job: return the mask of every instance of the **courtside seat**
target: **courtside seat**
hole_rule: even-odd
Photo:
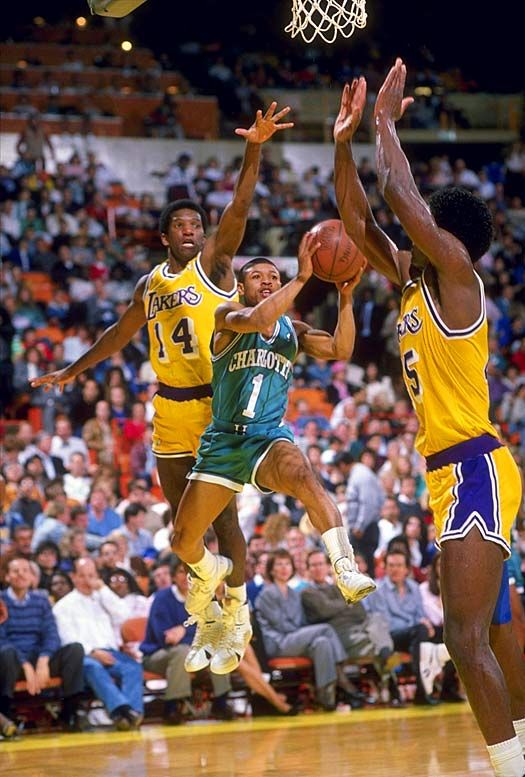
[[[145,617],[137,617],[135,618],[131,618],[123,622],[121,626],[121,634],[125,648],[126,643],[139,643],[143,641],[146,632],[147,618]],[[165,679],[163,675],[150,672],[144,671],[144,682],[153,681],[164,681]]]
[[[270,674],[270,683],[277,691],[285,693],[290,703],[298,703],[304,707],[311,707],[313,700],[314,674],[312,661],[308,657],[295,656],[291,657],[279,657],[268,659],[267,664]]]
[[[308,658],[299,656],[297,657],[280,657],[268,659],[268,665],[270,669],[278,671],[295,670],[311,670],[313,666],[312,661]]]
[[[44,687],[44,690],[61,688],[62,684],[62,679],[59,677],[51,677],[48,681]],[[15,693],[22,693],[27,692],[27,682],[24,680],[19,680],[15,685]]]

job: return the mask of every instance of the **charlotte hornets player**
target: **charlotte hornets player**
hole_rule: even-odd
[[[117,322],[106,330],[92,347],[76,361],[64,369],[43,376],[32,382],[33,387],[46,384],[62,387],[81,373],[123,348],[144,324],[148,326],[150,359],[159,381],[158,390],[154,398],[153,441],[152,446],[163,491],[175,515],[181,495],[186,485],[186,476],[194,464],[200,436],[211,419],[211,366],[210,343],[213,330],[215,309],[226,300],[237,299],[236,283],[232,267],[232,259],[241,244],[254,191],[258,178],[261,145],[279,131],[292,127],[293,123],[280,123],[291,109],[287,107],[277,113],[274,101],[265,114],[258,110],[253,125],[248,129],[238,128],[235,133],[246,140],[245,153],[231,202],[224,210],[216,231],[206,240],[207,215],[200,205],[190,200],[176,200],[165,207],[160,218],[160,237],[167,254],[166,259],[139,280],[128,308]],[[235,505],[232,501],[214,524],[220,546],[235,561],[227,579],[234,588],[243,583],[246,545],[238,524]],[[200,589],[199,567],[196,562],[191,593],[186,603],[199,609]]]
[[[264,492],[277,491],[300,499],[314,525],[322,535],[335,571],[336,581],[347,601],[358,601],[375,588],[375,583],[356,569],[352,550],[337,507],[321,486],[306,458],[294,444],[293,435],[283,422],[294,361],[300,349],[310,356],[325,359],[349,359],[356,337],[351,295],[362,273],[362,267],[355,279],[339,286],[339,319],[333,336],[291,319],[285,313],[312,273],[311,255],[319,245],[309,232],[300,243],[298,276],[282,287],[278,268],[267,258],[252,259],[242,267],[239,288],[245,305],[231,301],[216,309],[212,359],[213,379],[212,422],[201,438],[197,461],[191,473],[176,516],[172,549],[184,560],[199,558],[203,551],[209,558],[210,601],[221,574],[222,557],[214,557],[203,547],[202,536],[207,525],[247,482]],[[205,629],[199,629],[186,661],[187,671],[197,671],[211,662],[211,670],[219,674],[234,671],[252,634],[244,585],[241,589],[225,601],[222,621],[217,621],[210,612]],[[215,635],[217,629],[222,629],[218,649],[214,650]]]
[[[366,83],[362,78],[345,87],[340,112],[334,128],[336,192],[340,213],[348,232],[375,268],[403,287],[398,333],[405,383],[420,424],[416,446],[426,458],[428,491],[441,549],[441,589],[444,603],[445,641],[458,670],[487,745],[495,773],[503,777],[523,777],[525,770],[525,670],[510,622],[508,578],[503,567],[510,550],[510,533],[521,499],[521,483],[516,464],[489,419],[489,397],[485,370],[488,360],[488,330],[482,281],[472,266],[489,248],[492,237],[491,214],[484,202],[458,186],[434,193],[427,206],[417,189],[394,126],[413,99],[403,97],[406,69],[399,58],[387,77],[377,98],[375,111],[378,176],[385,198],[413,242],[413,253],[400,252],[376,224],[357,174],[349,142],[358,126],[366,99]]]

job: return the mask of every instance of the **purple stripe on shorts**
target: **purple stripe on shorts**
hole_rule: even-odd
[[[457,486],[457,494],[453,514],[447,522],[446,529],[447,536],[451,537],[455,533],[461,534],[466,525],[476,516],[485,526],[487,533],[493,534],[499,532],[499,506],[497,502],[497,487],[493,480],[493,473],[485,456],[480,456],[464,461],[461,465],[461,478]]]

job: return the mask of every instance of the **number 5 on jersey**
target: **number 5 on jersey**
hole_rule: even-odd
[[[402,358],[406,379],[406,385],[415,401],[422,402],[423,387],[416,369],[414,365],[419,361],[419,355],[415,349],[410,349],[403,354]]]
[[[181,346],[182,352],[185,358],[191,359],[199,356],[198,338],[195,333],[194,323],[192,319],[188,317],[183,317],[175,326],[170,335],[168,335],[171,342],[177,346]],[[158,346],[158,360],[161,362],[169,362],[169,357],[168,350],[161,322],[155,322],[154,326],[154,330]]]

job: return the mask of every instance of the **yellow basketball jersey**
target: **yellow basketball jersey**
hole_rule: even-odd
[[[229,300],[238,300],[237,286],[230,292],[225,292],[214,285],[201,267],[200,254],[177,273],[170,272],[167,260],[155,267],[148,277],[144,294],[144,303],[150,343],[150,358],[152,366],[160,382],[176,388],[193,387],[211,383],[212,374],[210,345],[214,326],[214,312],[219,305]]]
[[[484,290],[481,279],[477,276],[480,285],[481,312],[477,321],[464,330],[450,330],[441,319],[423,277],[406,285],[403,292],[397,330],[405,383],[419,421],[419,429],[415,446],[422,455],[428,456],[468,439],[487,433],[497,437],[497,432],[489,420],[489,396],[486,372],[488,357],[488,328],[486,319]]]

